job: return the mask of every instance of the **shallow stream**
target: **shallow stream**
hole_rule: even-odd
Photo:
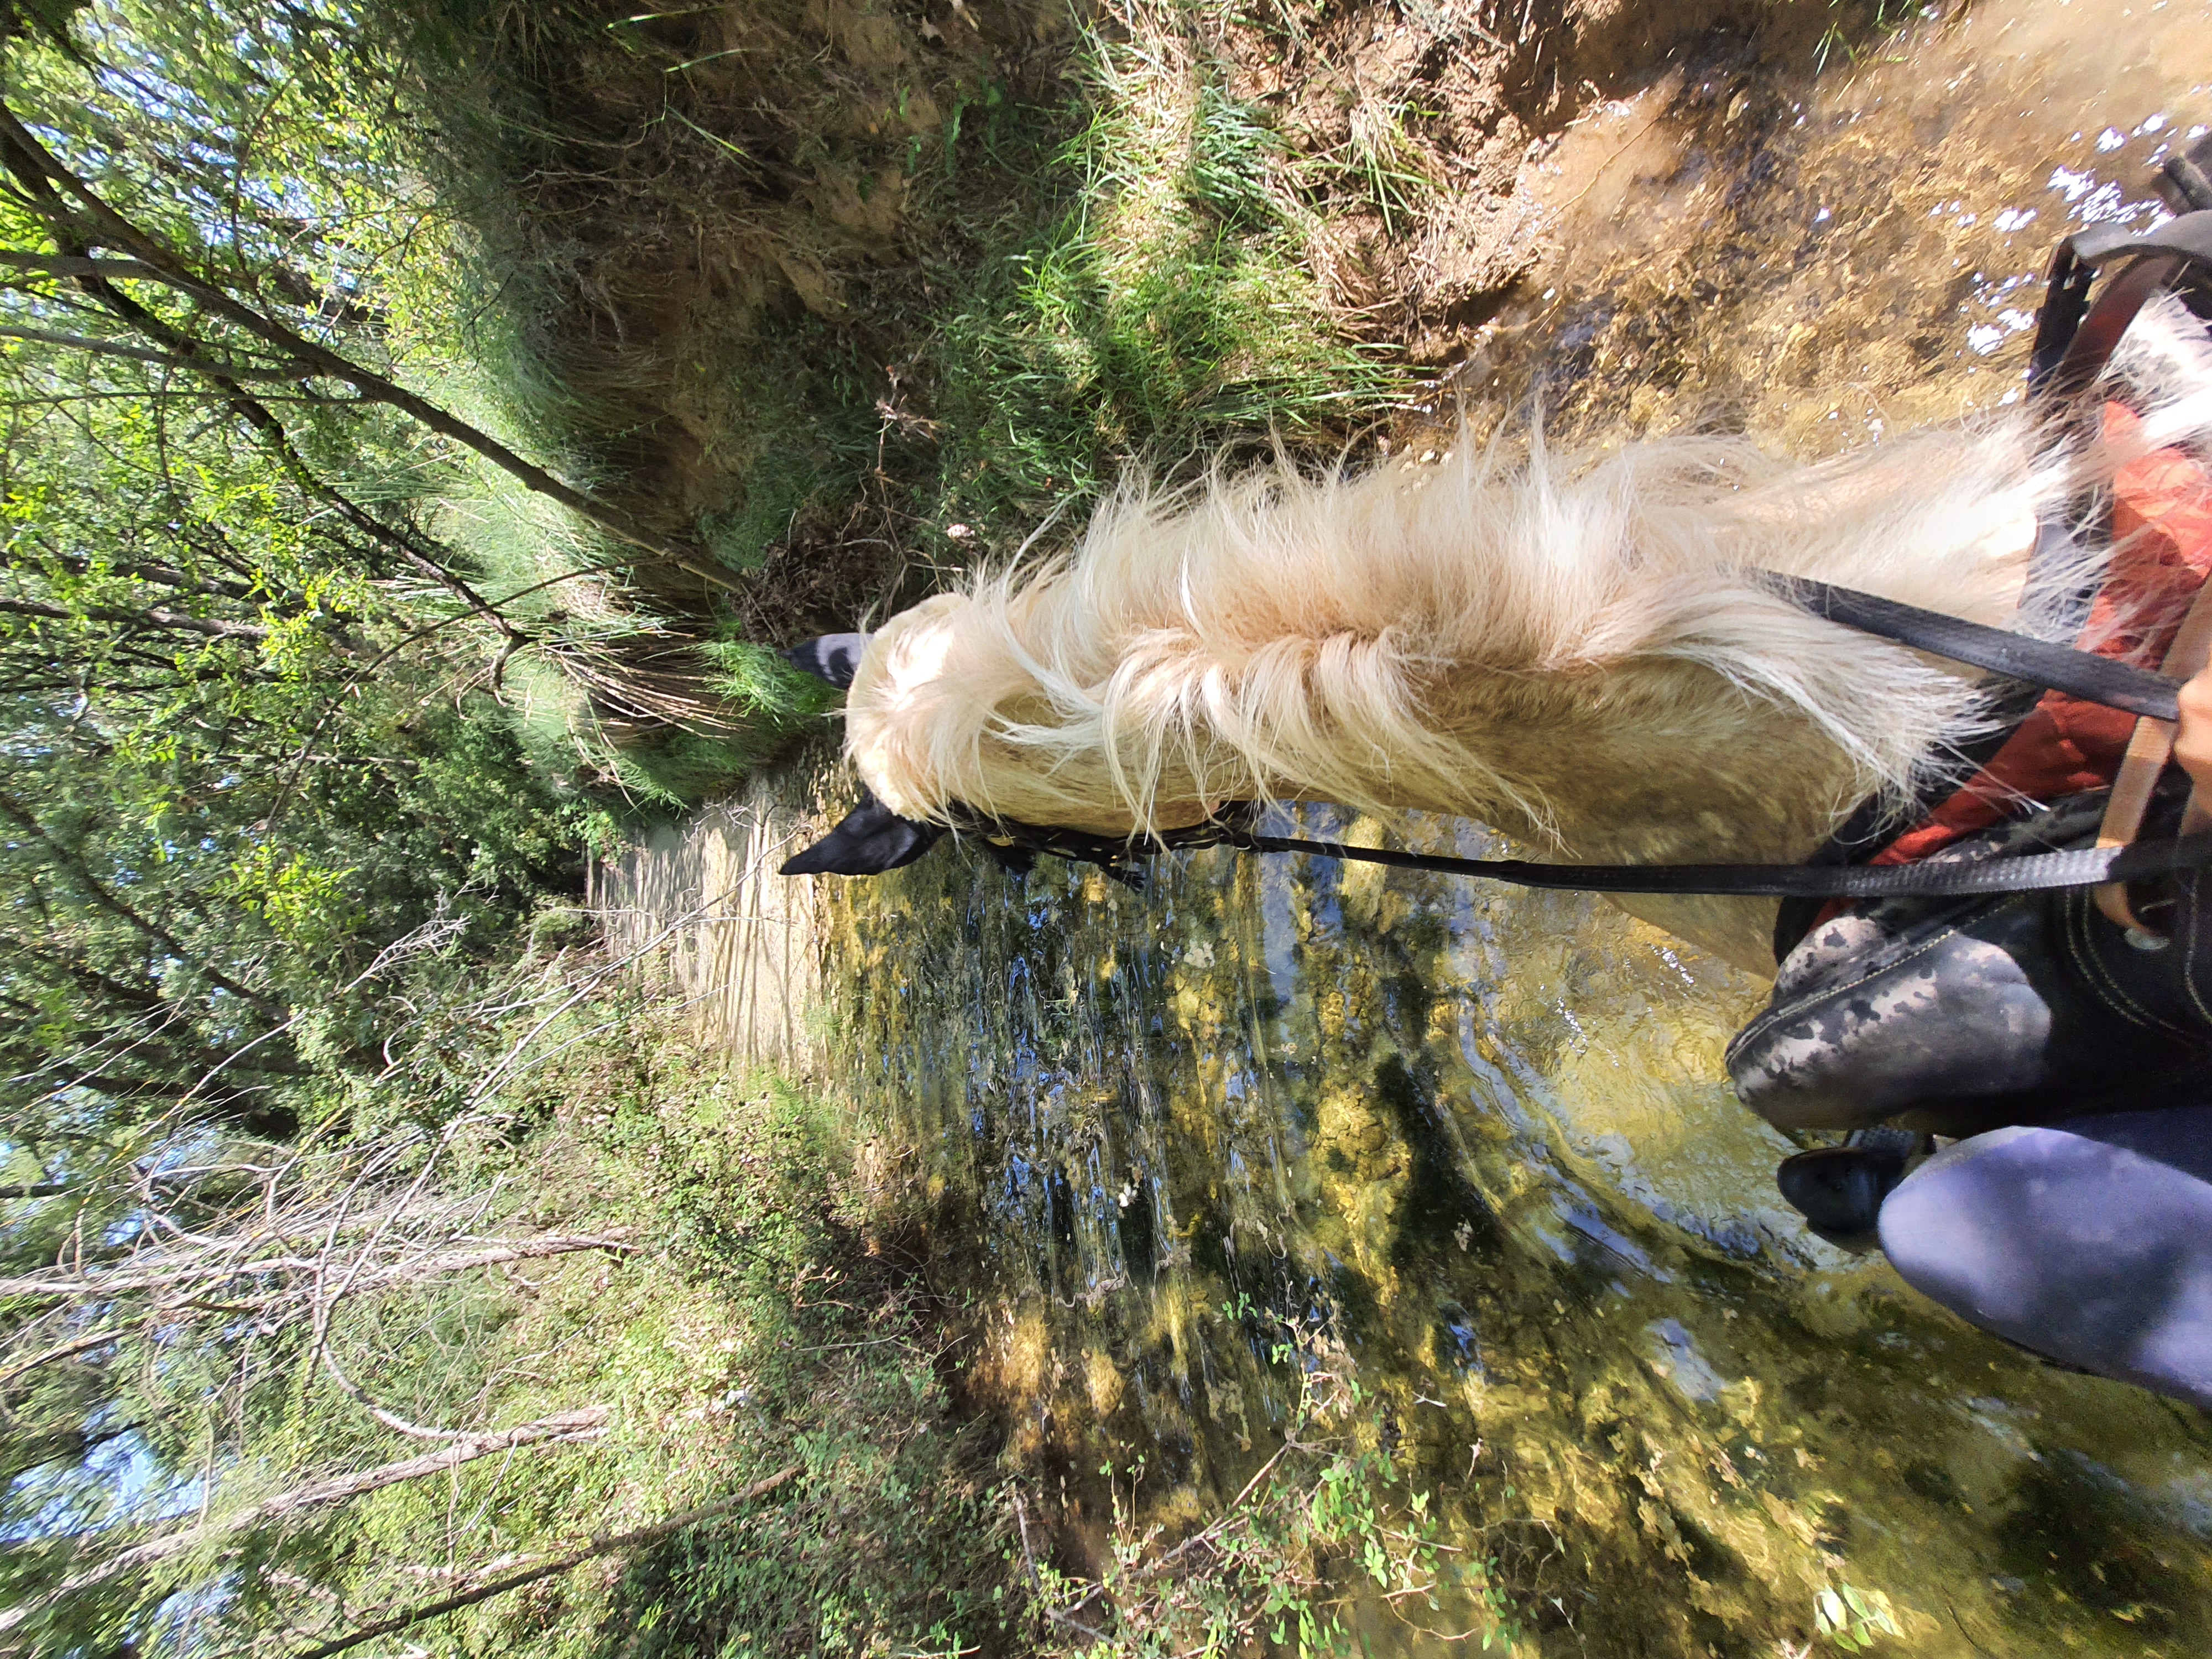
[[[1097,1464],[1146,1455],[1141,1507],[1167,1520],[1218,1504],[1262,1456],[1291,1382],[1267,1352],[1285,1322],[1321,1318],[1374,1399],[1413,1483],[1436,1492],[1448,1539],[1497,1564],[1531,1653],[1791,1655],[1815,1650],[1814,1597],[1840,1583],[1887,1593],[1915,1655],[2203,1654],[2212,1643],[2212,1435],[2202,1413],[2043,1365],[1933,1308],[1887,1268],[1812,1239],[1774,1194],[1772,1165],[1792,1149],[1734,1101],[1720,1055],[1765,988],[1594,900],[1514,892],[1414,873],[1213,852],[1160,860],[1141,893],[1048,858],[1024,879],[948,847],[895,877],[820,889],[824,1060],[879,1133],[873,1167],[919,1196],[979,1310],[969,1388],[1006,1418],[1030,1468],[1059,1472],[1066,1538],[1098,1536]],[[1811,455],[2014,397],[2051,243],[2091,218],[2148,219],[2147,166],[2212,115],[2212,15],[2199,3],[1986,5],[1826,72],[1726,56],[1655,70],[1648,92],[1601,109],[1528,164],[1547,171],[1551,263],[1453,381],[1480,424],[1541,398],[1553,428],[1595,436],[1723,420]],[[1480,854],[1486,833],[1460,823],[1352,823],[1310,808],[1300,829]],[[1374,1653],[1440,1646],[1379,1606],[1360,1628]],[[1449,444],[1408,426],[1401,454]]]

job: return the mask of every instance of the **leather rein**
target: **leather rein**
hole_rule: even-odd
[[[2012,856],[1869,866],[1899,817],[1893,800],[1863,802],[1826,846],[1802,864],[1615,865],[1468,859],[1259,833],[1254,805],[1235,805],[1209,822],[1132,842],[979,817],[954,827],[979,835],[1003,861],[1024,866],[1036,851],[1091,862],[1134,885],[1131,863],[1151,851],[1225,846],[1257,853],[1296,854],[1488,879],[1529,888],[1650,895],[1780,896],[1787,901],[1776,943],[1800,936],[1823,900],[1956,896],[2085,887],[2113,890],[2212,865],[2212,831],[2141,843],[2115,831],[2111,814],[2100,846]],[[1974,765],[1994,752],[2044,690],[2053,690],[2140,716],[2137,740],[2114,792],[2145,794],[2169,754],[2179,684],[2165,673],[1811,579],[1760,572],[1773,591],[1818,617],[2019,683],[2035,695],[2003,702],[1999,728],[1960,757]],[[2190,265],[2212,269],[2212,186],[2189,157],[2177,156],[2166,173],[2194,210],[2138,236],[2101,226],[2069,236],[2054,254],[2028,375],[2032,398],[2077,398],[2093,385],[2133,319],[2153,295],[2172,288]],[[2066,515],[2040,524],[2030,585],[2072,538]],[[2087,299],[2098,265],[2125,260],[2092,305]],[[2194,812],[2184,830],[2200,830]]]

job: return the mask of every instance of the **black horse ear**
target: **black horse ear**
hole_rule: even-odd
[[[821,841],[787,860],[779,872],[786,876],[830,872],[854,876],[880,874],[908,865],[922,856],[945,833],[942,826],[903,820],[865,792],[860,805]]]
[[[787,660],[796,667],[841,689],[850,687],[870,635],[858,632],[823,635],[803,642],[784,653]]]

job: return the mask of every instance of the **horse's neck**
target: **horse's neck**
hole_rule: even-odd
[[[1870,775],[1799,711],[1735,692],[1715,672],[1694,664],[1630,665],[1600,674],[1564,677],[1547,686],[1519,689],[1511,718],[1502,722],[1478,717],[1459,734],[1509,781],[1528,809],[1505,799],[1476,808],[1501,829],[1582,860],[1644,862],[1784,861],[1802,859],[1820,843],[1872,786]],[[1909,753],[1934,744],[1941,723],[1930,720],[1923,732],[1893,733],[1895,749]],[[1450,712],[1465,717],[1472,697]]]
[[[1153,727],[1193,720],[1196,753],[1223,744],[1291,794],[1468,813],[1583,857],[1651,860],[1788,859],[1811,850],[1861,794],[1908,779],[1927,750],[1959,733],[1969,700],[1954,675],[1918,654],[1855,635],[1780,601],[1758,572],[1808,574],[1980,621],[2002,622],[2018,598],[2037,494],[2020,432],[1936,432],[1833,465],[1788,469],[1717,440],[1657,441],[1580,470],[1498,472],[1471,465],[1411,484],[1387,471],[1337,485],[1285,483],[1275,495],[1226,490],[1175,520],[1107,520],[1089,550],[1100,576],[1053,596],[1068,602],[1066,630],[1118,665],[1160,641],[1188,637],[1192,647],[1146,675],[1177,694],[1154,699]],[[1121,594],[1109,616],[1091,607],[1099,592]],[[1117,591],[1105,576],[1148,572]]]
[[[1800,710],[1736,692],[1714,670],[1683,662],[1630,662],[1600,672],[1492,684],[1479,675],[1439,712],[1461,724],[1458,738],[1492,764],[1518,796],[1459,807],[1528,843],[1538,856],[1604,864],[1799,863],[1821,844],[1878,781]],[[1632,896],[1616,901],[1621,907],[1741,969],[1771,976],[1774,901],[1735,898]],[[1891,751],[1906,757],[1938,751],[1948,723],[1936,703],[1892,699]]]

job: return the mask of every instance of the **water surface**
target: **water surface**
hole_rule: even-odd
[[[1875,1258],[1853,1259],[1806,1235],[1772,1191],[1772,1164],[1792,1149],[1731,1098],[1719,1061],[1726,1037],[1759,1003],[1762,986],[1589,899],[1514,893],[1419,874],[1212,852],[1176,860],[1140,896],[1056,865],[1019,882],[949,856],[831,897],[830,963],[841,981],[836,1058],[896,1148],[883,1164],[941,1218],[982,1312],[970,1386],[1012,1419],[1027,1466],[1066,1476],[1074,1522],[1097,1525],[1096,1466],[1146,1455],[1152,1511],[1172,1519],[1221,1501],[1271,1447],[1295,1380],[1267,1357],[1287,1324],[1319,1316],[1368,1390],[1413,1483],[1438,1494],[1447,1537],[1489,1558],[1522,1607],[1530,1652],[1765,1653],[1809,1637],[1819,1589],[1843,1582],[1889,1594],[1917,1653],[2192,1653],[2212,1612],[2212,1445],[2201,1416],[2107,1382],[2055,1372],[1933,1309]],[[1393,827],[1415,845],[1480,854],[1481,832],[1435,823]],[[1419,1631],[1376,1612],[1365,1631],[1372,1651],[1419,1651]],[[1309,811],[1307,831],[1370,830]]]

